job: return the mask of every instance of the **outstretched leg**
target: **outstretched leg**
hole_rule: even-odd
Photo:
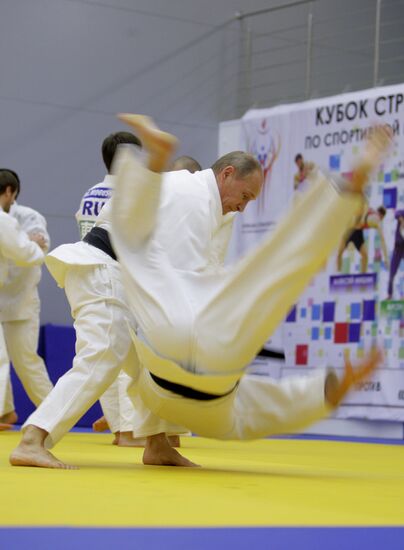
[[[234,402],[234,428],[227,434],[226,439],[255,439],[278,434],[295,432],[327,416],[333,407],[337,407],[349,391],[359,382],[368,379],[383,359],[379,350],[372,350],[369,355],[354,368],[346,358],[344,372],[340,380],[332,370],[328,374],[320,373],[313,376],[290,376],[275,382],[262,377],[246,375],[241,379]]]

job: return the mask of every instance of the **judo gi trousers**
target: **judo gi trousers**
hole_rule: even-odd
[[[53,386],[49,378],[45,364],[42,358],[38,355],[37,351],[39,332],[39,313],[33,312],[32,316],[28,319],[12,321],[3,321],[1,324],[3,330],[5,350],[6,356],[3,355],[2,361],[11,361],[16,372],[30,400],[38,407],[52,389]],[[10,380],[8,375],[5,389],[6,393],[4,404],[5,412],[9,412],[14,410],[14,404]],[[0,413],[2,407],[0,403]]]

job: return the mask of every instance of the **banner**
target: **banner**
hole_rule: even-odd
[[[368,203],[349,234],[341,238],[340,248],[314,280],[288,316],[282,328],[275,337],[282,340],[286,357],[286,363],[279,369],[273,369],[267,374],[277,377],[299,372],[308,372],[313,368],[330,366],[342,369],[346,353],[354,363],[362,358],[370,347],[377,344],[385,350],[385,362],[371,381],[356,388],[334,415],[340,418],[361,418],[404,421],[404,261],[404,189],[404,84],[358,92],[269,109],[249,111],[242,121],[243,147],[259,159],[265,173],[265,183],[262,195],[255,203],[250,203],[235,224],[231,259],[241,256],[259,242],[263,235],[272,230],[294,197],[307,189],[316,170],[350,177],[350,172],[374,124],[390,124],[394,133],[394,147],[375,175],[367,191]]]

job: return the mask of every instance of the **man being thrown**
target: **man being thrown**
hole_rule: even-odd
[[[150,156],[147,169],[128,153],[122,155],[118,168],[116,193],[112,202],[112,233],[114,245],[121,262],[125,287],[131,308],[136,311],[140,330],[133,338],[141,365],[137,388],[147,406],[167,420],[184,425],[197,434],[220,439],[249,439],[296,430],[326,415],[332,407],[336,407],[353,385],[371,374],[381,359],[380,352],[374,351],[354,370],[347,360],[341,381],[333,372],[316,374],[310,377],[290,377],[276,383],[259,377],[243,376],[246,367],[336,246],[363,204],[362,192],[372,171],[377,167],[391,140],[390,133],[382,127],[375,130],[358,165],[354,168],[352,182],[336,182],[320,176],[314,186],[277,228],[259,247],[221,277],[205,269],[190,271],[176,269],[164,245],[170,222],[177,206],[178,213],[185,208],[178,199],[169,204],[160,173],[165,169],[176,143],[175,137],[158,130],[149,118],[135,115],[122,115],[122,119],[136,130]],[[205,206],[198,201],[187,203],[187,220],[177,228],[178,246],[186,246],[191,239],[195,254],[205,255],[219,217],[231,211],[242,211],[249,200],[256,198],[262,186],[262,173],[256,170],[247,182],[242,180],[242,173],[232,166],[223,169],[220,164],[212,167],[217,179],[217,201]],[[336,221],[330,228],[329,217]]]

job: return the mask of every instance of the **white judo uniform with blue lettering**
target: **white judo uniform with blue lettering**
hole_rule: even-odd
[[[140,426],[140,422],[135,412],[133,403],[128,394],[128,387],[132,380],[122,369],[117,378],[100,398],[101,407],[110,429],[112,433],[121,432],[134,432]],[[107,174],[103,181],[90,188],[84,195],[75,216],[78,224],[81,239],[83,239],[95,224],[98,216],[104,206],[111,197],[114,189],[114,176]]]

